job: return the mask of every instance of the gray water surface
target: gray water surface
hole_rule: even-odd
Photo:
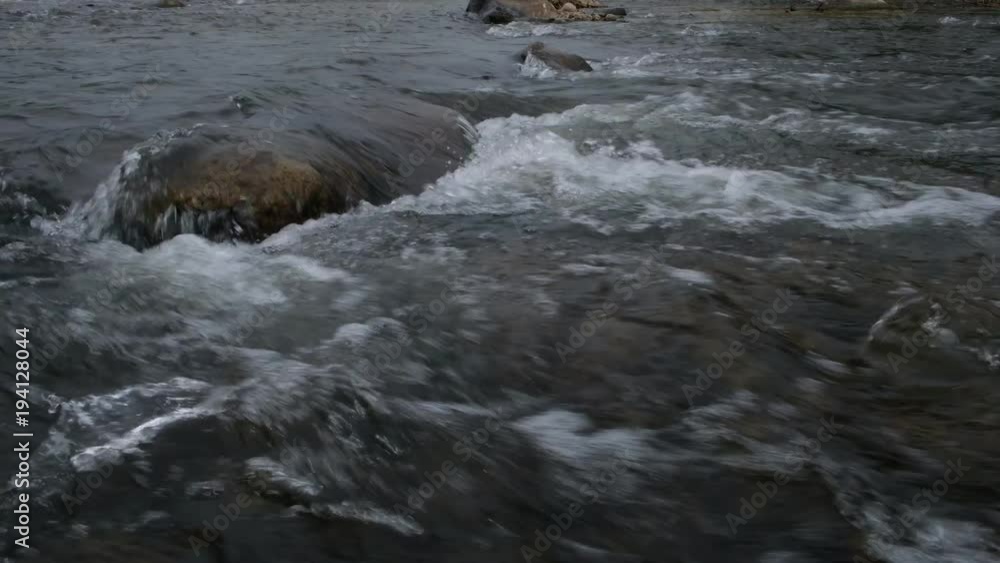
[[[2,529],[10,557],[48,561],[526,561],[997,562],[1000,299],[997,268],[1000,152],[1000,15],[994,10],[956,9],[845,17],[742,7],[630,2],[627,22],[488,26],[467,18],[453,1],[199,2],[174,10],[143,3],[26,1],[0,3],[0,290],[3,326],[0,357],[14,359],[13,328],[32,329],[32,551],[13,550],[14,531]],[[138,143],[205,124],[238,126],[273,112],[295,114],[289,126],[307,132],[326,108],[363,107],[377,123],[379,96],[413,97],[464,113],[479,135],[472,156],[421,194],[288,227],[257,245],[215,243],[187,234],[142,252],[113,239],[95,239],[82,210],[114,195],[115,171]],[[586,75],[517,64],[514,54],[536,39],[586,58],[596,70]],[[13,377],[3,379],[3,413],[14,412]],[[8,485],[3,512],[15,502]]]

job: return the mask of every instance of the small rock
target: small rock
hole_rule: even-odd
[[[561,6],[560,11],[567,12],[575,12],[577,11],[577,7],[572,3],[567,2]]]
[[[623,17],[627,15],[626,9],[619,7],[615,8],[612,8],[601,10],[600,13],[606,15],[612,14],[618,16]]]
[[[554,69],[589,72],[593,70],[584,58],[547,47],[542,42],[534,42],[518,55],[521,62],[525,62],[529,54],[533,56],[549,67]]]
[[[155,7],[164,8],[174,8],[185,7],[186,3],[182,0],[159,0]]]
[[[611,13],[604,15],[604,19],[607,21],[617,21],[621,18],[618,15]]]

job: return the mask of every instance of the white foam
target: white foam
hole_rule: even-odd
[[[583,470],[592,469],[594,465],[605,464],[615,459],[625,460],[634,463],[640,463],[646,450],[644,431],[623,429],[611,429],[594,432],[589,418],[581,414],[563,410],[550,410],[541,414],[518,420],[513,426],[533,437],[540,447],[568,465]]]
[[[136,427],[127,433],[111,440],[105,444],[87,448],[72,457],[71,461],[76,471],[95,471],[107,464],[116,465],[121,463],[123,454],[136,451],[139,446],[150,443],[159,433],[175,423],[204,417],[212,413],[202,408],[182,408],[165,415],[156,417]]]
[[[752,228],[789,220],[812,220],[837,229],[869,229],[925,221],[981,225],[1000,209],[1000,198],[954,187],[911,184],[884,178],[838,179],[807,168],[745,169],[705,164],[696,160],[669,160],[652,139],[667,125],[679,124],[697,128],[741,128],[752,134],[761,128],[773,131],[830,131],[868,140],[891,138],[891,129],[876,120],[853,121],[846,117],[814,119],[806,112],[792,109],[759,121],[718,113],[715,102],[696,90],[686,90],[670,96],[652,96],[636,103],[603,105],[585,104],[560,113],[490,119],[480,122],[473,154],[462,166],[435,182],[422,195],[401,197],[385,207],[363,205],[346,216],[329,216],[285,229],[261,245],[265,249],[294,246],[304,233],[340,223],[346,226],[357,220],[370,224],[368,216],[404,211],[422,214],[518,214],[547,208],[566,219],[608,235],[620,229],[635,231],[701,216],[737,228]],[[241,245],[225,247],[182,235],[148,252],[188,276],[213,269],[232,269],[215,293],[225,302],[231,291],[262,291],[251,298],[254,303],[281,298],[274,287],[254,287],[249,283],[263,271],[255,261],[239,257],[250,253]],[[303,259],[283,258],[299,278],[349,282],[348,274]],[[611,64],[639,65],[656,64],[662,55],[652,52],[635,59],[613,59]],[[601,216],[610,209],[629,210],[613,223]],[[871,190],[872,181],[893,189]],[[538,27],[522,23],[524,30]]]
[[[60,221],[51,222],[42,220],[35,226],[51,233],[62,233],[99,239],[112,224],[117,210],[123,211],[126,216],[137,216],[141,202],[133,195],[125,191],[122,181],[137,170],[144,154],[153,156],[166,148],[174,138],[188,135],[201,124],[188,129],[178,129],[166,132],[162,132],[124,152],[120,163],[115,166],[109,175],[98,187],[91,199],[81,204],[75,204]]]
[[[695,285],[713,285],[714,281],[711,276],[706,273],[700,271],[694,270],[677,268],[669,266],[663,266],[664,271],[673,278]]]
[[[335,333],[333,339],[333,343],[344,342],[354,346],[359,346],[365,343],[375,331],[375,327],[364,324],[358,323],[349,323],[339,327]]]
[[[613,76],[621,78],[639,78],[664,74],[670,70],[667,65],[672,59],[667,53],[652,52],[641,55],[615,57],[605,62],[594,62],[590,65],[599,73],[609,73]],[[658,65],[664,67],[653,70]]]
[[[414,519],[404,518],[395,513],[383,509],[347,501],[335,504],[314,505],[311,512],[324,518],[331,515],[343,518],[349,518],[357,521],[384,526],[404,535],[415,536],[423,534],[424,530]]]
[[[516,38],[538,36],[573,36],[582,34],[581,30],[566,25],[544,24],[539,25],[525,22],[514,22],[504,25],[496,25],[492,26],[487,30],[487,34],[497,37],[508,38]]]
[[[527,53],[524,62],[519,65],[519,74],[524,77],[528,78],[545,79],[554,77],[557,72],[531,53]]]
[[[597,218],[594,213],[611,207],[641,209],[632,223],[657,224],[702,215],[739,227],[801,219],[812,220],[837,229],[878,228],[924,220],[979,225],[1000,210],[1000,198],[954,187],[895,182],[889,178],[844,180],[806,168],[785,168],[778,170],[741,169],[707,165],[696,160],[667,160],[653,142],[636,139],[622,148],[612,147],[612,140],[623,135],[642,137],[642,131],[662,127],[662,119],[676,119],[709,127],[721,126],[738,118],[716,119],[710,123],[692,116],[705,109],[706,99],[687,91],[671,98],[656,97],[634,104],[582,105],[561,113],[492,119],[479,123],[480,137],[473,156],[460,168],[442,178],[420,196],[403,198],[384,209],[371,209],[375,213],[413,211],[423,214],[480,213],[513,214],[549,206],[573,221],[606,233],[620,227]],[[870,189],[872,181],[895,188],[888,191]],[[854,129],[856,134],[883,134],[879,129]],[[580,142],[582,134],[600,136]]]
[[[927,515],[906,526],[904,520],[891,518],[882,511],[870,509],[865,512],[866,521],[877,531],[867,540],[867,550],[889,563],[998,563],[1000,559],[995,552],[995,536],[992,531],[976,523],[935,517]],[[911,541],[894,542],[891,538],[893,531],[901,528],[909,530]]]

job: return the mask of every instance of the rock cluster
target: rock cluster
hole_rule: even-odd
[[[617,21],[623,17],[613,13],[593,12],[586,12],[581,10],[573,11],[561,11],[556,16],[548,19],[547,21],[555,23],[561,23],[577,21]]]
[[[562,9],[567,4],[572,4],[576,9],[583,8],[599,8],[603,5],[597,0],[548,0],[555,8]]]
[[[597,0],[548,0],[558,11],[555,17],[548,20],[558,22],[585,21],[617,21],[626,15],[626,10],[622,8],[616,8],[595,10],[604,6]]]
[[[522,18],[554,22],[591,21],[615,21],[624,17],[626,11],[622,8],[604,9],[598,0],[470,0],[466,12],[477,14],[483,22],[493,24],[504,24]]]

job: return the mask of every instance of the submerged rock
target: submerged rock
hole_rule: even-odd
[[[456,166],[471,148],[475,130],[455,111],[413,100],[360,107],[327,108],[312,115],[258,113],[239,126],[206,125],[157,137],[131,150],[121,165],[84,208],[84,219],[94,236],[110,235],[141,249],[187,232],[214,240],[258,241],[288,225],[326,214],[344,212],[361,203],[383,204],[405,194],[419,194],[425,186]]]
[[[186,7],[186,3],[182,0],[159,0],[156,5],[156,7],[163,8],[173,8]]]
[[[539,60],[551,68],[562,70],[579,71],[591,72],[593,69],[585,59],[577,55],[566,53],[552,48],[548,48],[541,42],[534,42],[519,54],[519,58],[522,63],[526,61],[530,55]]]

